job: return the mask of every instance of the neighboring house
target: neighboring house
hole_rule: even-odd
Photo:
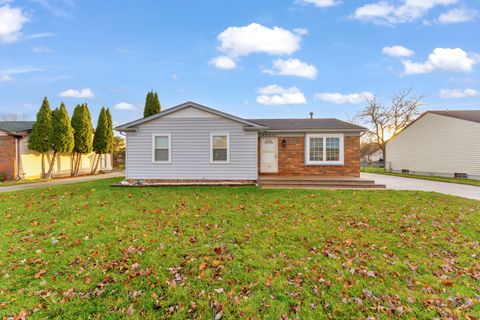
[[[361,146],[360,155],[361,153],[361,161],[362,165],[375,164],[383,164],[383,154],[381,148],[378,144],[373,143],[369,143]]]
[[[433,175],[451,177],[461,177],[473,179],[480,179],[480,110],[453,110],[451,111],[427,111],[388,142],[386,149],[386,168],[392,171],[425,175]]]
[[[41,154],[31,150],[28,147],[28,137],[32,129],[33,121],[0,121],[0,173],[6,180],[25,179],[36,179],[41,177]],[[58,154],[56,159],[52,176],[57,177],[70,176],[71,172],[72,154]],[[82,156],[82,161],[79,172],[81,174],[90,174],[94,157],[94,153]],[[99,167],[99,171],[108,171],[112,169],[111,160],[111,155],[102,155]],[[48,164],[51,158],[50,155],[46,157],[46,170],[48,170]]]
[[[360,134],[366,130],[365,128],[335,119],[244,119],[215,110],[192,102],[187,102],[154,115],[119,126],[115,129],[126,134],[126,180],[131,183],[218,184],[223,183],[248,184],[257,183],[259,175],[304,176],[310,175],[359,177],[360,163]]]

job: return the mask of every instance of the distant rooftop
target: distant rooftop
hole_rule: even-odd
[[[34,121],[0,121],[0,130],[6,131],[12,133],[22,132],[29,131],[31,130],[34,123]]]
[[[313,119],[249,119],[247,120],[267,127],[270,130],[301,130],[320,129],[327,130],[331,129],[358,130],[367,130],[363,127],[333,118],[315,118]]]
[[[461,119],[474,122],[480,123],[480,110],[431,110],[433,111],[428,111],[426,112],[431,113]]]

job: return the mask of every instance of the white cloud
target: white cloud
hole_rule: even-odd
[[[42,69],[37,67],[25,66],[20,66],[18,67],[14,67],[2,69],[0,69],[0,81],[10,81],[15,79],[10,75],[28,73],[33,72],[42,71]]]
[[[114,108],[118,110],[123,110],[132,111],[137,109],[134,105],[126,102],[120,102],[115,105]]]
[[[277,59],[273,61],[273,69],[264,69],[261,71],[268,74],[277,75],[296,76],[311,79],[316,79],[318,72],[315,66],[308,64],[297,59],[290,59],[286,60],[282,59]]]
[[[51,51],[48,47],[44,46],[36,46],[32,48],[32,51],[35,53],[50,53]]]
[[[414,55],[414,51],[411,50],[405,47],[398,45],[397,46],[385,47],[384,47],[382,51],[384,55],[385,54],[394,57],[408,57]]]
[[[219,50],[223,52],[228,56],[232,58],[236,58],[254,53],[265,53],[275,55],[291,54],[300,49],[301,36],[288,30],[278,27],[269,28],[253,22],[252,24],[242,27],[229,27],[217,37],[220,43]]]
[[[226,56],[219,56],[214,58],[209,61],[209,64],[213,65],[218,68],[228,70],[237,68],[236,67],[236,62],[232,59]]]
[[[5,82],[14,80],[11,76],[7,75],[0,75],[0,82]]]
[[[92,98],[95,96],[94,95],[90,88],[87,88],[79,90],[71,89],[67,90],[61,93],[60,94],[61,97],[80,98]]]
[[[340,4],[340,1],[334,0],[297,0],[296,3],[303,4],[313,4],[314,6],[321,7],[329,7],[334,6]]]
[[[24,13],[20,8],[13,8],[6,4],[0,8],[0,42],[9,43],[17,41],[20,37],[23,26],[28,20],[27,16]]]
[[[353,104],[363,103],[370,99],[373,99],[374,95],[373,93],[366,91],[362,92],[349,94],[335,93],[318,93],[314,95],[315,100],[320,100],[330,102],[337,104],[344,104],[348,103]]]
[[[253,23],[249,25],[241,27],[229,27],[217,36],[219,43],[218,50],[224,54],[209,61],[211,64],[224,69],[232,69],[236,67],[236,62],[239,58],[254,53],[266,53],[272,55],[289,55],[299,50],[302,36],[308,33],[308,29],[302,29],[298,28],[291,31],[278,27],[269,28],[257,23]]]
[[[474,64],[478,61],[463,50],[459,48],[451,49],[453,48],[436,48],[429,56],[427,61],[423,63],[413,62],[411,60],[403,61],[405,69],[405,74],[419,74],[432,72],[436,70],[456,72],[472,72]]]
[[[441,89],[439,93],[440,97],[447,99],[461,98],[472,97],[476,96],[480,93],[476,90],[472,89],[463,89],[465,90],[457,89]]]
[[[441,14],[438,19],[438,23],[445,24],[462,23],[471,21],[475,19],[479,12],[475,10],[471,10],[463,8],[456,8]]]
[[[446,6],[458,3],[461,0],[402,0],[400,4],[394,4],[390,1],[383,0],[377,2],[364,5],[356,9],[355,13],[353,14],[353,18],[358,20],[380,24],[396,24],[412,22],[417,20],[427,15],[430,10],[438,6]]]
[[[306,99],[304,95],[298,88],[294,87],[288,88],[284,88],[275,84],[263,87],[258,90],[259,95],[256,100],[258,104],[267,105],[286,105],[303,104],[307,103]]]

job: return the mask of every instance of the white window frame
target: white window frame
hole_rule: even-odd
[[[230,134],[226,132],[211,132],[210,135],[210,163],[213,164],[226,164],[230,163]],[[213,137],[215,136],[226,136],[227,138],[227,160],[225,161],[214,161],[213,158]]]
[[[169,164],[172,162],[171,153],[171,134],[169,133],[154,133],[156,134],[152,134],[152,163],[156,163]],[[155,141],[156,137],[168,137],[168,161],[156,161],[155,158]]]
[[[305,145],[305,164],[308,165],[327,165],[325,166],[332,165],[344,165],[344,134],[306,134],[305,137],[306,142]],[[310,161],[310,138],[323,138],[323,161]],[[339,138],[339,161],[326,161],[326,138]]]

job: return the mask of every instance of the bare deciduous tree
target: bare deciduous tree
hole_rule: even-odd
[[[365,109],[358,113],[356,117],[370,128],[368,134],[371,141],[379,145],[382,151],[383,159],[386,160],[386,142],[400,132],[420,115],[419,107],[423,105],[423,96],[415,94],[412,89],[401,90],[392,97],[388,105],[383,104],[376,96],[367,101],[368,105]]]

